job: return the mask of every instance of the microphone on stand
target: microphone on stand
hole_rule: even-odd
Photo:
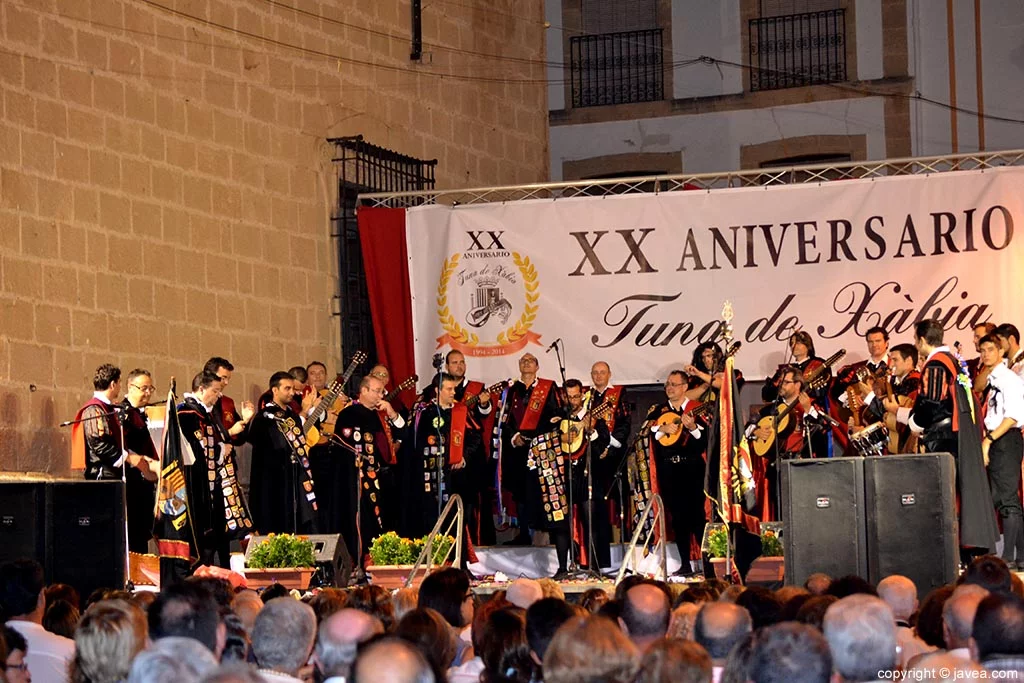
[[[557,338],[549,345],[545,351],[545,353],[548,353],[557,347],[557,345],[562,341],[561,337]]]

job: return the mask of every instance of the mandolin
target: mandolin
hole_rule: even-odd
[[[800,401],[795,401],[791,404],[785,404],[778,406],[776,415],[770,414],[760,419],[757,424],[757,428],[767,427],[772,430],[770,435],[766,438],[754,437],[753,442],[753,449],[757,456],[765,457],[773,447],[777,433],[785,430],[789,422],[789,414]],[[846,354],[846,349],[840,349],[812,371],[804,376],[804,392],[820,389],[828,383],[829,377],[825,372],[830,368]]]
[[[712,399],[701,402],[693,408],[684,411],[696,420],[704,420],[710,417],[712,411],[717,404],[717,400]],[[738,352],[742,345],[740,341],[736,341],[728,347],[727,351],[716,365],[715,371],[712,375],[716,374],[724,368],[725,360]],[[679,416],[668,411],[658,418],[656,423],[659,427],[669,424],[682,424]],[[682,434],[682,430],[673,434],[662,434],[658,437],[658,442],[664,446],[670,446],[677,442]],[[704,392],[705,397],[710,395],[712,385],[708,382],[708,389]]]
[[[582,428],[582,422],[570,419],[561,419],[559,427],[562,435],[563,453],[577,454],[582,449],[585,434]],[[606,400],[599,406],[588,413],[593,425],[600,419],[603,419],[614,410],[616,402]]]
[[[349,380],[359,365],[365,361],[368,356],[362,351],[357,351],[350,361],[343,374],[337,377],[321,394],[321,399],[311,412],[305,422],[304,429],[306,444],[311,447],[316,445],[327,438],[326,434],[334,429],[325,424],[320,427],[316,426],[331,410],[335,401],[342,393],[344,386]]]

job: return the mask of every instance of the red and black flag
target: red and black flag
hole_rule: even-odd
[[[154,533],[160,558],[161,586],[166,586],[188,575],[198,555],[191,515],[185,467],[193,463],[194,457],[181,433],[173,386],[168,393],[161,451],[161,467],[156,504]]]
[[[744,577],[755,559],[761,554],[760,519],[755,516],[756,504],[756,492],[748,443],[744,435],[734,368],[734,359],[730,356],[725,359],[725,371],[720,392],[718,408],[710,428],[707,452],[707,467],[705,481],[705,493],[713,501],[712,522],[721,522],[729,525],[736,566],[740,576]]]

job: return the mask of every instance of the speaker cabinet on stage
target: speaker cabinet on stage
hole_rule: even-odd
[[[353,561],[341,534],[306,534],[302,535],[313,543],[317,574],[314,578],[314,585],[318,580],[323,585],[337,586],[343,588],[347,586],[353,569]],[[268,536],[254,535],[250,539],[245,552],[245,560],[248,561],[252,553],[263,541],[267,540]]]
[[[867,577],[867,553],[865,547],[863,457],[796,460],[782,461],[780,471],[782,517],[784,525],[785,584],[801,586],[812,573],[823,572],[833,577],[853,574]]]
[[[22,558],[33,558],[45,565],[46,545],[47,536],[46,529],[47,518],[45,481],[2,481],[0,485],[0,561],[4,562]]]
[[[125,562],[126,544],[124,520],[124,484],[119,481],[49,480],[51,481],[0,482],[0,562],[29,557],[43,565],[47,583],[69,583],[78,590],[83,600],[96,588],[123,588],[125,581]]]
[[[52,583],[69,583],[77,588],[84,601],[95,588],[122,588],[126,582],[125,570],[126,544],[124,506],[124,484],[119,481],[100,481],[67,480],[51,482],[48,486],[48,508],[51,512],[48,575]]]
[[[864,463],[865,502],[867,511],[868,570],[867,577],[873,584],[892,574],[902,574],[913,580],[921,596],[956,579],[958,562],[958,526],[955,504],[955,467],[953,457],[947,453],[888,456],[867,458]]]

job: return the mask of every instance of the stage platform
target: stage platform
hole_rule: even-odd
[[[558,568],[554,546],[548,545],[536,546],[496,546],[476,547],[475,551],[479,561],[468,565],[468,569],[477,577],[489,577],[499,573],[503,574],[511,580],[522,577],[535,579],[553,576]],[[602,574],[610,576],[607,581],[612,582],[621,565],[623,554],[626,546],[622,544],[611,545],[611,566],[602,569]],[[681,567],[677,549],[674,543],[668,543],[667,548],[667,561],[669,575]],[[653,554],[639,560],[638,572],[654,574],[657,570],[657,559]]]

